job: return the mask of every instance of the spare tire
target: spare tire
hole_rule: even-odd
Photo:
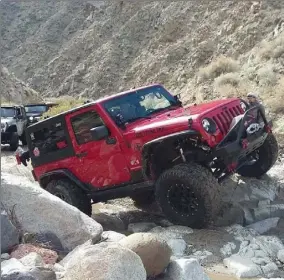
[[[260,177],[269,171],[270,169],[275,163],[278,157],[278,145],[277,141],[275,137],[272,133],[269,133],[265,141],[261,147],[248,156],[252,158],[252,159],[248,164],[244,165],[239,169],[237,171],[238,174],[245,177]]]

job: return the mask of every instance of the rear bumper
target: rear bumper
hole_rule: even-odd
[[[213,153],[217,158],[222,158],[224,163],[227,168],[227,172],[231,172],[235,171],[243,165],[248,155],[256,150],[263,145],[267,137],[268,133],[271,133],[272,123],[267,121],[266,118],[261,111],[258,106],[257,106],[250,109],[245,113],[243,117],[228,133],[215,149]],[[247,130],[253,124],[258,125],[258,130],[250,134]]]

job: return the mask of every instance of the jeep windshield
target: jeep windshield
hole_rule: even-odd
[[[1,118],[13,118],[15,115],[15,109],[12,107],[1,107]]]
[[[164,88],[161,86],[153,86],[146,88],[137,90],[121,96],[116,97],[104,102],[103,106],[108,113],[111,117],[116,123],[118,125],[129,123],[141,119],[150,118],[154,114],[162,111],[174,109],[178,106],[180,106],[179,102]]]
[[[46,112],[48,108],[47,107],[46,105],[26,105],[25,108],[26,113],[42,113]]]

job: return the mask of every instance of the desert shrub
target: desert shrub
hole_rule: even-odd
[[[69,110],[73,108],[77,107],[83,104],[84,102],[84,100],[79,98],[80,99],[73,97],[63,97],[55,101],[58,105],[51,108],[50,109],[49,111],[43,114],[42,118],[55,116],[56,115]]]
[[[227,74],[223,74],[216,78],[214,82],[215,86],[215,87],[219,87],[228,84],[234,86],[232,87],[236,87],[238,86],[240,81],[239,76],[237,73],[225,73]]]
[[[264,42],[261,46],[258,55],[260,58],[268,60],[271,59],[276,59],[282,56],[284,56],[284,34],[283,32],[280,36],[272,41],[268,42]]]
[[[274,72],[272,67],[271,66],[267,66],[259,69],[257,73],[259,84],[262,86],[272,86],[276,85],[277,81],[277,77],[275,72]]]
[[[262,97],[263,95],[263,100],[265,100],[265,105],[269,107],[273,113],[280,114],[284,114],[284,77],[282,77],[274,87],[268,87],[263,90],[263,92]]]
[[[229,73],[236,72],[239,70],[239,65],[237,61],[227,57],[223,56],[220,57],[213,61],[207,66],[199,70],[198,75],[200,81],[211,80],[212,80],[218,77],[223,74]]]

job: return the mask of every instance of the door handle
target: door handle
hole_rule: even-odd
[[[80,152],[82,153],[78,153],[75,155],[79,158],[81,158],[87,156],[87,152]]]

